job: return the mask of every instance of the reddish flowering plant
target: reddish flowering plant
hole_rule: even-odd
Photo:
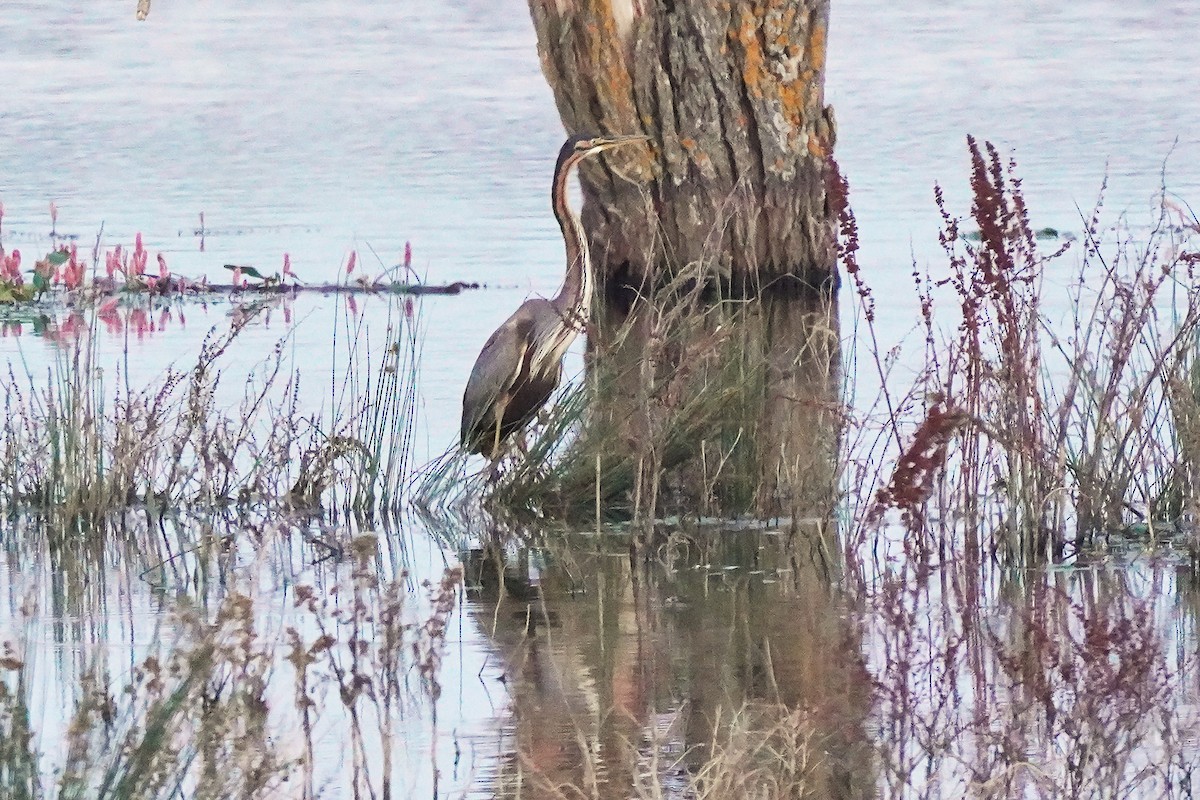
[[[67,262],[61,266],[57,276],[68,291],[82,288],[85,272],[84,265],[78,256],[75,244],[71,244]]]
[[[160,253],[156,255],[156,259],[158,266],[158,276],[146,276],[147,285],[150,290],[165,293],[170,289],[171,282],[170,271],[164,256]]]
[[[5,257],[4,250],[0,247],[0,281],[11,285],[18,286],[22,285],[24,281],[20,268],[21,262],[21,255],[20,251],[15,249]]]
[[[22,257],[20,251],[16,249],[6,255],[2,247],[0,247],[0,303],[10,303],[31,299],[34,293],[34,289],[26,284],[21,268]]]
[[[105,252],[106,274],[109,280],[113,280],[117,271],[124,273],[122,257],[122,248],[119,244],[114,250]]]
[[[136,291],[144,288],[152,292],[166,292],[173,287],[183,287],[188,282],[176,277],[173,284],[171,273],[164,256],[160,253],[156,255],[158,275],[146,273],[150,253],[145,247],[140,231],[135,237],[134,247],[131,252],[126,250],[120,245],[105,253],[105,270],[109,283],[115,288],[117,275],[121,276],[126,290]]]
[[[133,253],[131,266],[132,272],[126,272],[126,278],[129,279],[130,275],[140,278],[144,275],[148,259],[148,254],[143,245],[142,233],[138,232],[135,238],[135,248]]]

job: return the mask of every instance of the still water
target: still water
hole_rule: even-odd
[[[146,23],[133,21],[134,3],[41,4],[17,0],[0,10],[0,193],[3,247],[37,253],[50,247],[50,202],[57,204],[57,234],[129,246],[136,232],[180,274],[222,279],[226,262],[279,270],[285,251],[305,280],[337,280],[351,250],[371,275],[396,263],[411,240],[418,272],[431,282],[479,281],[486,290],[416,301],[422,334],[420,386],[412,460],[419,465],[443,452],[455,438],[460,393],[475,354],[488,333],[526,296],[554,292],[561,274],[561,240],[547,204],[550,161],[563,135],[537,56],[524,3],[456,2],[348,5],[334,2],[156,3]],[[1192,589],[1177,585],[1173,563],[1096,564],[1071,575],[988,576],[961,617],[915,622],[902,642],[886,616],[850,627],[840,598],[778,555],[770,529],[719,545],[683,548],[670,571],[636,593],[619,551],[594,543],[580,564],[553,552],[511,554],[543,598],[546,623],[531,637],[527,609],[496,611],[495,598],[469,573],[462,606],[450,622],[436,729],[425,710],[404,717],[401,795],[509,792],[520,775],[539,776],[525,791],[587,778],[624,797],[637,774],[658,774],[667,790],[685,785],[673,771],[691,763],[706,715],[748,694],[778,696],[805,705],[838,747],[833,759],[861,777],[856,739],[887,740],[894,774],[923,780],[917,719],[943,711],[924,707],[906,717],[907,675],[922,653],[978,636],[981,607],[1017,624],[1048,612],[1070,637],[1091,623],[1074,612],[1095,608],[1119,621],[1145,612],[1180,658],[1161,667],[1172,677],[1190,669]],[[1035,225],[1076,232],[1108,176],[1107,209],[1145,227],[1162,181],[1183,202],[1200,198],[1199,52],[1191,45],[1200,17],[1196,3],[909,3],[839,0],[834,5],[826,90],[840,125],[838,151],[862,233],[861,263],[879,295],[882,340],[899,341],[915,323],[908,288],[912,263],[939,267],[933,185],[943,185],[953,211],[967,212],[965,135],[992,140],[1017,159]],[[77,593],[49,553],[24,550],[16,527],[7,531],[0,575],[0,638],[27,641],[40,768],[48,784],[61,766],[73,688],[101,650],[118,685],[156,637],[170,640],[169,599],[201,584],[198,595],[215,603],[226,583],[186,575],[170,587],[144,578],[162,555],[112,550],[97,555],[103,575]],[[287,365],[324,387],[345,355],[343,334],[360,323],[379,342],[397,307],[383,298],[304,298],[255,324],[238,342],[249,368],[289,332]],[[154,383],[173,364],[187,368],[211,327],[225,325],[231,308],[219,302],[123,316],[97,339],[100,352],[135,385]],[[275,643],[296,616],[290,590],[351,580],[346,566],[315,566],[321,551],[296,524],[270,555],[238,553],[230,575],[256,584],[256,619]],[[424,613],[420,580],[437,580],[476,530],[434,531],[409,520],[387,534],[381,572],[407,576],[417,618]],[[975,697],[960,708],[1021,707],[985,694],[1010,662],[1000,645],[972,664],[945,663],[944,684]],[[33,374],[52,362],[62,337],[36,335],[31,321],[13,320],[0,340],[0,355]],[[319,735],[321,797],[346,796],[354,761],[336,729]],[[905,607],[934,607],[968,578],[953,574]],[[865,721],[868,689],[896,714]],[[323,407],[322,395],[302,398],[309,408]],[[173,537],[199,523],[177,520]],[[1197,707],[1184,691],[1179,707]]]

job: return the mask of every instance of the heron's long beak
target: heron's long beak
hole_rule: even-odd
[[[622,136],[616,136],[606,137],[593,145],[593,150],[597,152],[628,144],[640,142],[650,141],[650,137],[645,135],[624,135]]]

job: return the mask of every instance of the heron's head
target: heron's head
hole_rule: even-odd
[[[648,141],[650,137],[642,135],[627,135],[607,136],[588,134],[579,134],[569,137],[560,151],[559,160],[560,167],[569,162],[573,163],[589,156],[611,149],[625,145]]]

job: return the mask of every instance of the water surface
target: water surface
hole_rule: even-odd
[[[128,246],[137,232],[180,273],[221,279],[227,262],[278,270],[286,251],[302,279],[337,280],[350,250],[371,275],[397,263],[410,240],[419,272],[432,282],[480,281],[487,290],[415,301],[423,334],[414,464],[436,457],[454,441],[462,385],[486,335],[530,293],[553,293],[561,275],[561,240],[548,206],[549,171],[563,132],[541,73],[526,8],[471,1],[379,5],[265,0],[252,4],[156,3],[147,23],[135,23],[133,2],[61,6],[11,1],[0,16],[0,187],[4,246],[36,254],[50,247],[49,202],[57,203],[57,233]],[[552,549],[512,554],[543,600],[501,609],[480,580],[452,619],[437,734],[423,711],[405,722],[411,791],[474,792],[486,797],[522,771],[575,782],[584,774],[578,740],[623,754],[601,763],[618,795],[633,772],[693,764],[708,714],[746,699],[785,695],[803,705],[828,694],[842,671],[835,708],[815,711],[855,765],[855,740],[884,740],[901,765],[915,753],[922,722],[941,710],[907,707],[903,667],[923,645],[943,653],[978,630],[954,619],[999,618],[968,664],[947,659],[942,684],[957,688],[956,713],[1025,708],[987,693],[1009,663],[999,641],[1019,638],[1031,613],[1051,607],[1072,630],[1071,609],[1098,608],[1121,620],[1149,619],[1180,659],[1155,662],[1172,680],[1192,667],[1194,589],[1171,562],[1102,561],[1073,572],[931,578],[898,606],[925,620],[907,640],[892,615],[870,612],[857,618],[838,592],[757,555],[774,545],[767,541],[693,552],[636,594],[620,545],[579,549],[587,557],[572,566]],[[860,260],[880,298],[881,340],[896,341],[913,327],[910,265],[941,266],[932,186],[944,186],[952,211],[967,213],[966,134],[990,140],[1017,159],[1035,225],[1077,232],[1107,176],[1109,222],[1125,212],[1134,228],[1148,225],[1162,181],[1182,201],[1200,198],[1200,105],[1195,88],[1200,7],[1182,0],[1135,5],[1089,0],[1068,5],[917,4],[843,0],[834,3],[826,91],[839,119],[838,156],[849,179],[863,239]],[[98,649],[110,654],[118,682],[146,652],[174,594],[220,597],[220,580],[201,592],[146,580],[163,555],[118,543],[95,562],[99,575],[61,578],[63,565],[11,523],[5,532],[0,636],[28,642],[43,775],[52,779],[74,687]],[[287,366],[302,372],[306,408],[321,409],[356,329],[375,342],[404,309],[385,299],[301,298],[247,329],[226,370],[252,369],[289,330]],[[209,329],[227,324],[228,302],[155,308],[96,338],[101,359],[135,385],[152,384],[172,365],[187,369]],[[249,547],[230,573],[259,576],[260,620],[276,642],[291,611],[290,586],[347,578],[345,565],[318,567],[313,544],[293,531],[265,561]],[[446,541],[472,538],[477,529],[447,533],[410,522],[384,532],[387,574],[406,572],[413,592],[461,555]],[[14,320],[0,339],[0,357],[38,376],[60,357],[63,339]],[[870,669],[892,725],[865,721],[853,677]],[[868,576],[861,597],[887,598],[887,578]],[[346,765],[335,760],[323,796],[336,797]],[[1068,282],[1070,258],[1049,272],[1048,283]],[[543,614],[550,623],[531,632],[529,614]],[[326,732],[329,753],[341,753],[337,732]],[[846,659],[822,665],[825,646]],[[1178,697],[1180,708],[1196,707],[1189,689]],[[937,664],[912,671],[914,687]],[[769,648],[774,686],[763,663]]]

